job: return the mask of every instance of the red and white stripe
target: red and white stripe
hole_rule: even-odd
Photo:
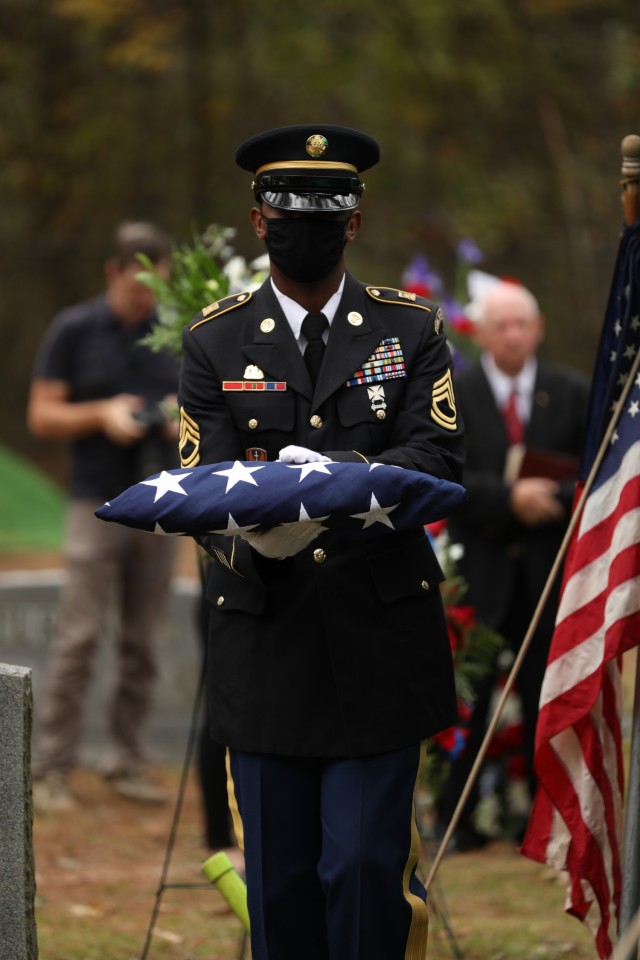
[[[594,933],[599,958],[610,957],[616,938],[620,898],[624,776],[621,747],[621,653],[640,643],[640,440],[631,444],[616,474],[589,494],[566,560],[564,582],[541,698],[536,740],[536,769],[539,785],[522,851],[526,856],[569,872],[567,911],[582,919]]]

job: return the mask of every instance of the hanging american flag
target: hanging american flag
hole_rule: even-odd
[[[299,464],[229,461],[161,472],[132,486],[96,511],[97,517],[161,534],[198,535],[214,533],[230,536],[240,533],[311,521],[322,523],[324,529],[340,530],[343,534],[372,535],[407,529],[446,517],[464,502],[467,494],[462,486],[418,471],[377,463],[318,462]]]
[[[574,531],[566,560],[561,597],[541,697],[536,739],[535,765],[539,783],[522,851],[526,856],[568,872],[567,911],[585,922],[593,933],[600,959],[610,957],[617,934],[620,903],[624,771],[621,747],[621,654],[640,642],[640,374],[637,367],[640,344],[640,221],[625,229],[621,241],[595,366],[590,403],[588,437],[583,454],[580,488],[585,484],[616,405],[626,385],[630,385],[622,410]]]

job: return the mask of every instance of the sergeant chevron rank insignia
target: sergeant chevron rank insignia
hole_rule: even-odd
[[[184,407],[180,407],[180,414],[179,441],[178,445],[181,467],[189,467],[198,464],[200,457],[199,451],[200,445],[200,430],[198,424],[185,412]]]
[[[443,376],[434,382],[432,390],[431,418],[440,426],[445,429],[453,431],[457,426],[457,412],[451,372],[448,370]]]

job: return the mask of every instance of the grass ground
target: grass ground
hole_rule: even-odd
[[[82,807],[74,813],[37,815],[34,823],[37,887],[36,913],[41,960],[137,960],[142,957],[172,821],[173,803],[162,807],[144,806],[118,798],[95,772],[82,770],[75,773],[74,784]],[[555,873],[522,857],[512,844],[496,843],[479,852],[446,856],[432,888],[429,960],[590,960],[596,956],[590,934],[579,922],[564,913],[564,885]],[[164,890],[147,959],[152,960],[249,960],[249,949],[243,946],[241,925],[216,889],[208,885]],[[200,866],[209,853],[202,844],[200,799],[196,779],[190,776],[167,880],[169,884],[203,884]],[[163,767],[154,771],[173,796],[177,795],[180,771]]]

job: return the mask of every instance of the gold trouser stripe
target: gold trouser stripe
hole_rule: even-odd
[[[410,890],[409,883],[413,871],[419,861],[421,853],[421,843],[415,813],[415,798],[420,772],[423,767],[426,756],[426,743],[422,742],[420,749],[420,758],[414,788],[414,801],[412,807],[411,834],[411,845],[409,857],[403,873],[403,885],[404,895],[412,910],[412,919],[405,954],[405,960],[425,960],[427,948],[428,922],[428,910],[426,902]]]
[[[244,832],[242,819],[236,799],[234,783],[231,771],[229,750],[227,747],[225,761],[227,776],[227,790],[229,807],[232,819],[233,826],[238,846],[244,855]]]
[[[411,830],[411,846],[409,856],[403,874],[403,889],[405,898],[411,906],[412,918],[405,954],[405,960],[425,960],[427,948],[428,922],[428,909],[425,901],[410,890],[409,883],[412,874],[419,861],[421,853],[421,843],[415,813],[415,796],[420,775],[426,756],[426,743],[422,742],[420,748],[420,755],[413,795]],[[244,831],[242,818],[238,807],[230,764],[230,753],[227,747],[225,761],[227,776],[227,786],[228,800],[234,831],[239,848],[244,854]]]

